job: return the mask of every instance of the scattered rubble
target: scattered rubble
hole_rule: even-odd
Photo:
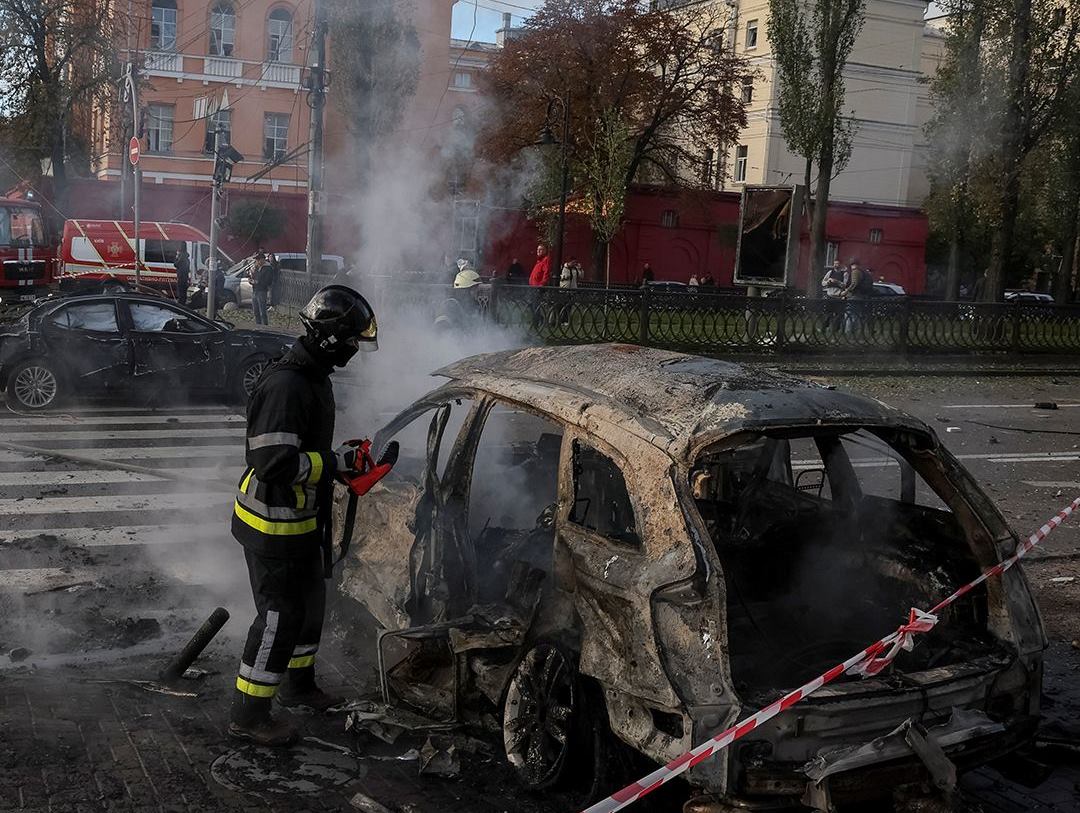
[[[31,650],[25,647],[17,647],[10,650],[7,655],[12,662],[22,662],[32,654]]]

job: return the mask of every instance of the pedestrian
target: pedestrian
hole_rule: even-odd
[[[559,287],[565,290],[577,289],[583,273],[583,269],[579,263],[572,259],[564,264],[560,272]],[[569,325],[573,302],[572,295],[562,295],[563,302],[560,308],[560,324]]]
[[[860,260],[856,257],[852,257],[848,264],[848,275],[845,287],[841,290],[841,297],[847,301],[844,329],[845,333],[852,333],[860,326],[861,306],[856,303],[861,300],[869,299],[873,294],[873,277],[870,270],[862,267]]]
[[[252,394],[247,411],[246,471],[241,479],[232,517],[232,534],[243,547],[257,613],[248,633],[233,694],[229,735],[265,746],[287,745],[297,739],[293,725],[270,715],[273,697],[286,707],[305,706],[322,712],[341,701],[321,689],[315,679],[315,662],[324,621],[326,585],[330,572],[332,498],[335,478],[347,481],[371,472],[358,457],[359,440],[333,448],[335,404],[329,376],[335,367],[344,367],[358,350],[377,350],[377,328],[374,313],[364,297],[348,287],[332,285],[319,290],[299,315],[305,331],[284,356],[266,369]]]
[[[209,275],[209,284],[214,286],[215,298],[214,319],[223,306],[226,293],[224,271],[220,259],[215,258],[210,261],[213,269]]]
[[[532,287],[544,287],[549,284],[551,271],[551,260],[545,245],[539,244],[536,249],[536,254],[537,260],[532,269],[529,278],[529,285]]]
[[[688,286],[693,289],[699,288],[700,283],[698,277],[696,273],[692,273],[689,279]]]
[[[837,258],[827,270],[821,281],[821,288],[826,301],[824,327],[827,330],[838,324],[842,314],[836,311],[842,310],[843,306],[839,304],[842,292],[846,284],[846,278],[844,268],[841,262]]]
[[[643,267],[641,280],[643,286],[653,283],[655,279],[655,275],[650,263],[646,262]]]
[[[526,277],[524,269],[517,257],[514,257],[506,272],[506,283],[513,285],[519,285],[526,281]]]
[[[267,305],[273,281],[274,272],[273,267],[268,257],[263,256],[256,259],[256,266],[252,278],[252,307],[257,325],[268,325]]]
[[[176,254],[174,261],[174,267],[176,271],[176,301],[181,304],[186,304],[187,300],[190,272],[190,259],[187,250],[186,243],[182,243]]]
[[[701,281],[700,287],[703,289],[710,290],[715,288],[715,281],[713,275],[707,271]]]
[[[270,252],[268,257],[272,270],[272,277],[270,287],[269,305],[273,306],[281,306],[281,291],[282,287],[281,264],[275,253]]]

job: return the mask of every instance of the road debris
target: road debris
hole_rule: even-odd
[[[356,792],[350,799],[350,805],[363,813],[394,813],[390,809],[368,796],[360,792]]]
[[[394,744],[403,732],[434,731],[444,731],[453,728],[452,724],[438,722],[406,710],[368,701],[354,701],[336,710],[349,712],[345,724],[345,730],[354,734],[363,731],[388,744]]]
[[[217,607],[191,638],[176,658],[167,665],[159,674],[159,678],[163,683],[170,684],[181,678],[206,647],[229,619],[229,612],[221,607]]]
[[[25,591],[24,596],[33,596],[62,591],[73,591],[81,587],[88,586],[101,587],[97,583],[91,580],[81,580],[74,582],[61,584],[31,591]]]
[[[1050,584],[1071,584],[1076,581],[1076,577],[1072,576],[1067,576],[1065,577],[1054,577],[1049,579]]]
[[[457,777],[461,770],[460,757],[455,742],[449,738],[429,737],[420,750],[419,771],[420,775],[432,775],[447,778]]]
[[[31,650],[25,647],[17,647],[10,650],[7,655],[12,662],[21,662],[27,658],[32,654]]]
[[[1051,401],[1041,401],[1034,404],[1034,409],[1047,410],[1058,410],[1058,403]]]

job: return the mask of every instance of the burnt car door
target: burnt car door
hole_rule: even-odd
[[[190,389],[223,389],[226,384],[226,331],[219,326],[190,312],[178,309],[168,304],[127,299],[123,300],[129,321],[135,377],[144,377],[152,383]]]
[[[115,385],[131,371],[131,356],[129,344],[119,325],[115,299],[76,302],[62,306],[42,318],[40,329],[51,358],[61,364],[73,387],[77,389],[102,389]]]
[[[394,470],[371,492],[359,500],[350,539],[350,549],[341,588],[362,603],[384,628],[394,629],[445,619],[458,610],[461,598],[469,593],[467,582],[474,567],[463,544],[464,536],[455,530],[465,522],[459,498],[449,496],[450,449],[460,430],[462,434],[475,419],[470,393],[438,390],[405,410],[374,436],[373,447],[377,456],[388,441],[397,440],[402,450]],[[340,537],[347,498],[346,491],[339,489],[335,503],[336,536]]]

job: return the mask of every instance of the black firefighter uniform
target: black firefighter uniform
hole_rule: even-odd
[[[267,369],[249,403],[246,448],[247,468],[240,482],[232,520],[232,533],[244,548],[258,614],[249,631],[236,683],[237,690],[250,698],[272,699],[288,670],[292,689],[312,685],[325,608],[325,578],[328,574],[330,515],[336,460],[332,447],[335,406],[328,368],[318,363],[299,340],[281,360]]]

